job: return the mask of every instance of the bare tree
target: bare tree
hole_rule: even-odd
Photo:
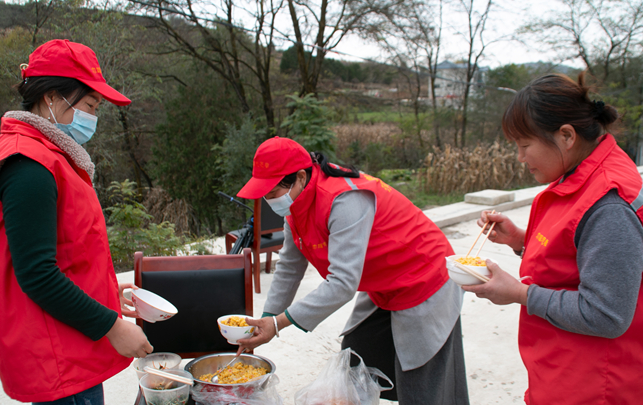
[[[47,25],[58,10],[64,7],[73,7],[79,2],[70,0],[28,0],[23,3],[28,12],[23,24],[29,31],[31,35],[31,45],[34,49],[38,44],[38,37],[40,33]]]
[[[256,0],[245,3],[222,0],[219,5],[209,2],[204,4],[193,0],[128,0],[149,14],[152,22],[172,39],[172,47],[165,52],[179,52],[190,56],[206,65],[230,84],[236,95],[243,112],[247,113],[251,109],[248,99],[247,88],[255,90],[261,95],[268,128],[275,128],[274,109],[270,79],[270,68],[274,46],[275,20],[277,14],[283,6],[283,0]],[[252,29],[247,29],[234,24],[240,13],[245,17],[250,16],[254,22]],[[246,72],[257,80],[258,88],[246,78]]]
[[[435,144],[438,148],[441,147],[440,130],[440,121],[438,118],[437,102],[435,90],[435,82],[437,74],[437,67],[439,60],[439,55],[442,38],[443,20],[443,0],[439,0],[438,6],[437,23],[433,29],[429,29],[429,27],[420,26],[421,36],[427,58],[429,74],[431,98],[433,113],[433,121],[435,136]],[[425,20],[418,16],[414,20],[419,24]]]
[[[475,8],[474,0],[458,0],[462,11],[466,14],[467,20],[467,30],[461,33],[465,40],[468,46],[468,50],[466,58],[466,66],[465,83],[462,102],[462,111],[460,147],[464,147],[466,143],[467,115],[467,110],[471,88],[474,84],[473,82],[479,67],[478,64],[488,45],[499,40],[486,41],[484,37],[485,30],[493,2],[492,0],[487,0],[482,12],[477,12]]]
[[[632,46],[640,46],[643,32],[643,1],[639,0],[559,0],[566,13],[554,12],[522,28],[521,33],[527,35],[537,35],[537,39],[550,48],[559,51],[560,60],[580,58],[588,71],[602,82],[606,82],[611,73],[614,63],[624,72],[626,60],[632,51]]]
[[[375,41],[387,53],[389,62],[398,67],[399,74],[405,79],[411,95],[411,101],[415,116],[418,141],[423,151],[425,147],[421,134],[420,113],[420,99],[422,95],[422,85],[428,75],[430,84],[429,88],[433,110],[433,121],[436,147],[441,145],[435,85],[441,40],[442,30],[442,24],[443,0],[415,0],[402,3],[392,3],[388,8],[380,8],[379,12],[368,19],[368,23],[361,28],[362,37]]]
[[[272,58],[273,44],[275,32],[275,20],[278,12],[283,6],[283,0],[271,0],[267,2],[263,0],[256,0],[257,12],[255,15],[255,39],[253,53],[248,49],[247,50],[252,53],[255,61],[255,70],[254,72],[258,79],[260,87],[260,92],[262,96],[264,112],[267,120],[268,128],[275,129],[274,109],[270,77],[270,70]]]
[[[347,34],[360,28],[370,14],[375,14],[392,7],[392,4],[401,3],[403,0],[371,0],[367,1],[353,0],[322,0],[318,5],[306,0],[287,0],[292,25],[293,33],[283,33],[294,45],[296,50],[298,65],[302,83],[301,95],[312,93],[316,95],[319,78],[322,71],[323,60],[328,52],[334,49]],[[314,52],[307,53],[304,49],[307,45],[311,46]]]

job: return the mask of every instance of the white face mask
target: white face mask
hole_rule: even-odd
[[[293,203],[293,201],[289,194],[294,184],[290,188],[287,193],[279,197],[271,199],[266,199],[266,201],[270,206],[273,211],[277,214],[283,217],[290,215],[290,207]]]

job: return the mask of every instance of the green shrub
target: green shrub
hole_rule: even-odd
[[[157,224],[151,222],[152,218],[141,203],[137,201],[136,183],[126,180],[122,182],[112,182],[108,190],[113,205],[104,210],[109,213],[107,231],[113,263],[116,271],[125,271],[133,269],[133,256],[136,251],[142,251],[147,256],[159,256],[176,255],[185,243],[182,237],[176,237],[174,229],[174,225],[168,222]]]
[[[165,102],[166,119],[156,127],[156,134],[152,148],[152,173],[157,179],[156,185],[161,187],[168,192],[172,199],[183,199],[191,206],[205,233],[224,233],[221,228],[220,201],[216,191],[225,190],[223,182],[225,173],[221,160],[236,158],[223,155],[220,147],[226,138],[226,128],[234,123],[240,122],[242,117],[235,103],[233,96],[221,80],[208,71],[204,71],[199,75],[193,72],[191,87],[180,87],[176,93]]]
[[[291,137],[302,145],[310,152],[320,152],[327,156],[331,161],[335,161],[335,134],[330,128],[332,123],[331,119],[332,111],[324,105],[324,102],[319,100],[312,94],[308,94],[303,97],[298,97],[295,95],[286,96],[292,100],[286,107],[294,109],[293,113],[284,120],[281,127],[287,129]]]

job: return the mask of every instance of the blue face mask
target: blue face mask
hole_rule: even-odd
[[[97,122],[97,117],[93,115],[75,108],[63,97],[63,98],[74,111],[73,119],[70,124],[62,124],[58,123],[50,107],[48,107],[57,127],[81,145],[85,143],[91,139],[96,130]]]
[[[279,197],[271,199],[266,199],[266,201],[270,206],[273,211],[278,215],[284,217],[291,214],[289,209],[293,202],[293,201],[289,194],[294,184],[290,188],[287,193]]]

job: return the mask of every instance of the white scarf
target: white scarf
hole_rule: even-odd
[[[46,119],[42,117],[32,113],[24,111],[10,111],[5,113],[4,117],[16,119],[32,126],[42,133],[45,137],[62,150],[76,165],[87,173],[93,182],[95,167],[90,156],[84,148],[54,125]]]

